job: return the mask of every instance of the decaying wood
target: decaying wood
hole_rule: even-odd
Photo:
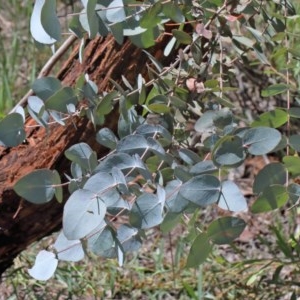
[[[26,142],[17,147],[9,148],[0,148],[0,270],[0,274],[12,263],[14,258],[31,243],[47,235],[60,228],[63,205],[54,200],[47,204],[39,205],[33,205],[17,196],[12,189],[18,179],[34,170],[43,168],[56,169],[60,174],[69,173],[69,163],[63,155],[65,150],[72,145],[79,142],[86,142],[97,152],[99,157],[107,154],[107,150],[98,145],[95,140],[95,130],[88,120],[83,118],[74,118],[67,122],[66,126],[55,124],[50,126],[50,132],[48,136],[42,127],[31,127],[35,123],[30,119],[26,119]],[[147,56],[134,46],[127,40],[122,46],[117,44],[111,37],[104,38],[100,37],[87,43],[84,54],[84,60],[81,65],[78,61],[78,48],[75,49],[58,74],[58,78],[67,86],[74,86],[80,74],[85,73],[89,74],[90,79],[96,82],[100,91],[108,91],[112,88],[109,79],[120,80],[123,73],[133,84],[138,73],[145,74],[146,68]],[[105,125],[115,131],[118,119],[118,111],[114,110],[108,117]],[[162,45],[158,45],[151,51],[154,56],[161,56]],[[65,190],[65,199],[68,194]]]

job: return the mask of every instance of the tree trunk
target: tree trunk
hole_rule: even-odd
[[[100,146],[95,139],[95,131],[92,125],[87,119],[77,117],[68,121],[65,126],[55,124],[50,126],[50,132],[48,136],[42,127],[31,127],[36,123],[31,119],[27,119],[25,124],[26,132],[26,140],[23,144],[13,148],[0,148],[0,274],[12,264],[14,258],[31,243],[61,228],[61,221],[63,205],[54,200],[47,204],[39,205],[33,205],[22,199],[14,193],[13,187],[18,179],[34,170],[43,168],[56,169],[60,174],[69,173],[69,163],[64,156],[64,151],[73,144],[80,142],[87,142],[98,154],[98,158],[107,154],[107,150]],[[134,83],[136,76],[140,73],[145,74],[146,68],[147,56],[139,49],[126,40],[122,46],[118,45],[112,37],[102,38],[100,37],[87,42],[84,53],[84,60],[81,65],[78,61],[78,46],[73,51],[57,76],[66,86],[74,86],[77,79],[82,73],[86,73],[97,84],[100,91],[107,91],[111,90],[110,78],[119,82],[122,74],[130,81]],[[104,126],[116,131],[118,119],[118,112],[116,108],[107,118]],[[159,59],[162,55],[164,40],[150,52]],[[64,199],[69,195],[65,190]]]

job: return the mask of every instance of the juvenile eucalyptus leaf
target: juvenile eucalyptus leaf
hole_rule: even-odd
[[[24,128],[24,122],[23,118],[20,114],[15,112],[10,114],[3,118],[0,122],[0,146],[10,147],[14,147],[20,144],[25,140],[26,136]]]
[[[116,150],[117,152],[121,152],[131,154],[145,155],[149,148],[149,145],[147,140],[144,136],[137,134],[133,135],[131,135],[127,136],[120,140],[120,141],[117,145]]]
[[[212,246],[210,243],[209,238],[206,233],[202,233],[197,236],[192,245],[187,259],[186,267],[189,268],[197,268],[197,267],[205,262],[212,250]]]
[[[125,253],[128,252],[133,252],[139,250],[142,244],[142,241],[138,233],[140,232],[136,229],[137,228],[132,227],[127,224],[123,224],[118,228],[117,233],[117,238],[120,242],[122,245],[123,250]]]
[[[218,170],[216,166],[214,165],[213,161],[209,160],[205,160],[197,163],[191,167],[190,172],[190,173],[195,175],[210,174],[215,172]]]
[[[244,161],[246,156],[243,147],[242,139],[237,136],[225,136],[217,142],[213,150],[213,161],[217,167],[223,166],[228,167],[232,167],[236,166],[240,164]]]
[[[14,113],[17,113],[21,115],[23,119],[24,123],[25,121],[25,112],[24,108],[20,105],[17,105],[13,110]]]
[[[279,184],[284,185],[286,181],[286,169],[283,164],[279,163],[271,163],[267,165],[262,169],[261,169],[255,178],[253,185],[253,192],[257,194],[261,193],[266,188],[270,186],[275,184]]]
[[[71,261],[76,262],[82,260],[84,257],[84,251],[80,240],[68,240],[65,236],[63,232],[60,232],[53,246],[56,250],[57,254],[57,258],[60,260],[67,261]]]
[[[212,132],[214,129],[214,117],[216,116],[216,112],[214,111],[206,111],[197,121],[195,124],[195,129],[196,131],[201,133],[206,132]]]
[[[174,174],[175,178],[176,178],[183,182],[187,182],[189,180],[193,177],[184,166],[180,165],[176,166],[174,170]]]
[[[138,197],[133,206],[130,212],[129,218],[130,220],[130,224],[135,227],[141,229],[145,229],[153,227],[159,225],[163,220],[163,214],[164,200],[163,198],[159,199],[155,194],[144,193]]]
[[[181,187],[183,183],[179,180],[176,179],[169,182],[167,184],[165,188],[166,196],[166,200],[165,205],[168,211],[169,212],[173,214],[178,214],[182,212],[186,209],[190,202],[179,194],[180,187]]]
[[[227,210],[235,212],[245,211],[248,209],[246,200],[243,195],[239,188],[234,182],[227,180],[228,181],[223,181],[221,184],[222,191],[218,204],[219,207],[225,210]]]
[[[96,255],[108,258],[115,258],[117,257],[116,240],[115,234],[110,227],[105,227],[100,233],[97,237],[96,239],[89,239],[88,242],[88,246],[91,251]]]
[[[31,269],[28,269],[28,273],[35,279],[37,280],[41,280],[45,281],[51,278],[53,275],[57,267],[58,263],[58,261],[54,253],[45,250],[41,250],[43,251],[40,251],[36,258],[34,265]]]
[[[233,114],[228,108],[224,108],[220,110],[216,112],[216,113],[213,117],[213,123],[217,128],[221,128],[222,130],[225,126],[232,125],[233,123]]]
[[[291,118],[300,118],[300,107],[291,107],[289,111],[289,114]]]
[[[59,90],[56,92],[46,100],[45,105],[47,109],[53,110],[61,112],[68,113],[68,108],[66,107],[70,104],[76,105],[78,101],[78,99],[74,91],[71,87],[63,87],[63,88]]]
[[[123,25],[121,22],[119,23],[114,23],[109,26],[112,34],[114,37],[118,44],[122,45],[124,40]]]
[[[126,17],[123,0],[113,0],[109,5],[107,8],[106,15],[107,20],[110,22],[114,23],[118,23],[123,21],[127,18]]]
[[[28,99],[28,105],[30,109],[34,112],[39,115],[39,114],[43,114],[42,109],[44,109],[44,103],[39,97],[35,96],[29,96]]]
[[[44,29],[49,36],[57,41],[60,41],[61,37],[61,29],[59,20],[57,15],[56,14],[56,0],[46,0],[44,4],[41,11],[41,24]]]
[[[289,143],[290,145],[295,151],[300,152],[300,135],[291,135],[289,138]]]
[[[97,2],[97,0],[87,0],[86,9],[87,18],[88,26],[88,30],[89,38],[91,38],[91,39],[95,37],[98,31],[98,15],[97,15],[95,10]]]
[[[63,189],[61,183],[61,179],[59,174],[55,169],[53,172],[53,186],[55,189],[55,196],[58,202],[61,203],[62,203],[63,199]]]
[[[65,156],[71,161],[76,163],[82,168],[85,170],[93,171],[97,164],[97,160],[96,155],[89,145],[85,143],[80,143],[72,146],[65,151]]]
[[[102,145],[113,150],[116,148],[118,142],[118,138],[117,138],[112,130],[108,128],[102,128],[97,132],[96,137],[97,142]]]
[[[289,199],[294,203],[298,203],[296,202],[299,201],[300,197],[300,185],[296,183],[292,183],[288,186],[287,190],[289,195]]]
[[[219,245],[224,244],[229,244],[233,242],[236,238],[238,238],[245,228],[246,226],[246,222],[242,219],[235,217],[228,216],[228,217],[219,218],[212,222],[209,226],[207,230],[207,235],[210,240],[214,243]]]
[[[117,97],[118,93],[116,91],[112,91],[103,97],[97,106],[96,110],[99,115],[106,115],[110,113],[112,111],[113,107],[113,100]]]
[[[89,178],[85,184],[84,189],[91,191],[97,195],[105,204],[107,208],[119,208],[130,209],[130,205],[129,202],[123,199],[117,189],[117,185],[121,184],[121,188],[126,189],[125,183],[116,182],[115,178],[111,175],[103,172],[98,172]],[[118,172],[119,178],[120,179],[121,174]]]
[[[200,157],[194,152],[188,149],[183,148],[178,151],[178,153],[180,158],[185,162],[190,165],[193,165],[200,162]]]
[[[154,125],[146,124],[142,124],[136,129],[136,133],[142,135],[146,137],[155,137],[158,135],[162,137],[169,142],[173,141],[172,140],[172,136],[166,128],[160,125]]]
[[[273,185],[271,186],[264,189],[264,190],[256,200],[252,206],[250,210],[254,213],[259,213],[271,211],[277,209],[281,207],[288,201],[289,197],[286,187],[285,187],[281,185]]]
[[[66,238],[70,240],[76,240],[81,239],[90,233],[94,229],[101,224],[105,216],[106,212],[106,206],[103,201],[100,200],[95,193],[85,189],[79,189],[74,192],[69,198],[66,203],[64,207],[63,218],[63,231]]]
[[[122,171],[119,169],[115,167],[113,167],[112,171],[112,175],[117,185],[118,190],[123,194],[128,194],[129,192],[127,184],[126,179]]]
[[[61,82],[56,78],[52,77],[43,77],[35,80],[32,85],[32,89],[36,95],[44,101],[45,101],[53,95],[59,90],[63,87],[62,86]]]
[[[270,152],[280,143],[281,139],[281,135],[279,131],[275,129],[266,127],[255,127],[257,128],[252,128],[246,131],[246,132],[243,137],[243,146],[250,154],[257,155],[262,155],[266,154]]]
[[[30,31],[33,38],[38,42],[42,44],[54,44],[57,40],[47,32],[48,31],[53,31],[47,27],[47,31],[45,29],[42,22],[42,14],[43,8],[46,4],[46,2],[47,2],[51,3],[47,5],[49,5],[53,7],[53,2],[54,4],[54,9],[55,7],[55,0],[36,0],[34,4],[33,10],[30,21]],[[50,15],[53,16],[54,22],[53,24],[56,24],[54,28],[54,32],[57,25],[57,18],[54,10],[54,13],[52,9],[49,12]],[[50,25],[51,26],[52,25],[45,22],[46,27]],[[43,21],[45,21],[44,18]]]
[[[53,171],[46,169],[39,169],[41,170],[36,170],[24,176],[18,180],[14,186],[14,191],[21,197],[32,203],[38,204],[42,204],[51,201],[56,191],[54,186],[57,182],[57,171]]]
[[[167,159],[166,154],[164,149],[160,144],[158,141],[151,137],[148,137],[147,140],[149,147],[150,151],[154,154],[158,156],[161,160],[165,160]],[[174,160],[171,160],[170,164],[172,164],[172,161]]]
[[[194,203],[199,206],[206,206],[215,203],[219,200],[221,188],[220,182],[215,176],[209,175],[199,175],[194,177],[186,182],[180,187],[179,194],[184,198]]]

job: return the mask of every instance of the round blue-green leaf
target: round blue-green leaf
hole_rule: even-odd
[[[108,128],[103,128],[99,130],[96,135],[96,139],[98,143],[108,148],[113,150],[115,149],[118,142],[118,138],[117,138],[112,130]]]
[[[218,170],[216,166],[214,165],[213,161],[209,160],[205,160],[207,161],[202,161],[198,163],[191,167],[190,172],[191,173],[195,175],[208,174],[216,172]]]
[[[44,4],[41,11],[41,24],[46,32],[48,34],[54,39],[59,42],[61,38],[61,29],[59,20],[56,14],[56,0],[46,0]]]
[[[97,2],[97,0],[87,0],[86,9],[88,26],[88,30],[89,38],[91,39],[95,37],[98,32],[98,16],[95,10]]]
[[[97,166],[97,159],[95,154],[89,145],[85,143],[80,143],[72,146],[66,150],[64,154],[67,158],[73,162],[77,163],[78,165],[84,169],[91,171],[96,164]]]
[[[211,252],[212,248],[209,238],[206,233],[202,233],[197,236],[192,245],[187,259],[186,267],[189,268],[197,268],[197,267],[205,262]]]
[[[255,178],[253,185],[253,193],[258,194],[268,187],[275,184],[279,184],[284,185],[286,181],[286,169],[283,164],[279,163],[271,163],[267,165],[262,169],[261,169]]]
[[[289,113],[291,118],[300,118],[300,107],[292,107],[291,109],[290,107]]]
[[[232,181],[227,180],[227,181],[222,182],[221,187],[222,185],[222,191],[218,204],[219,207],[225,210],[227,210],[235,212],[246,211],[248,208],[246,200],[238,186]]]
[[[13,147],[18,145],[22,143],[26,137],[25,131],[24,128],[24,121],[22,115],[18,113],[12,113],[8,115],[5,118],[0,121],[0,146]]]
[[[214,148],[212,153],[213,157],[213,161],[216,166],[221,167],[223,166],[228,167],[234,167],[242,163],[246,157],[241,138],[237,136],[225,136],[217,142]]]
[[[242,219],[236,217],[232,217],[228,216],[228,217],[219,218],[212,222],[209,226],[207,230],[207,235],[210,240],[214,243],[219,245],[224,244],[229,244],[233,242],[242,233],[246,226],[246,222]]]
[[[88,240],[88,246],[91,251],[96,255],[108,258],[113,258],[117,257],[116,244],[116,239],[115,235],[112,230],[108,227],[105,227],[100,233],[96,235],[96,238],[92,238]]]
[[[295,183],[293,183],[289,185],[287,190],[289,195],[289,199],[294,203],[295,203],[299,200],[300,196],[300,185]]]
[[[181,159],[189,165],[193,165],[200,162],[200,156],[193,151],[190,150],[185,148],[183,148],[179,150],[178,153]]]
[[[202,133],[208,131],[212,132],[215,126],[214,125],[214,117],[216,116],[216,112],[214,111],[206,111],[196,122],[194,127],[196,131]]]
[[[296,135],[291,135],[289,138],[289,143],[292,148],[298,152],[300,152],[300,135],[298,135],[294,134]]]
[[[45,105],[47,109],[53,110],[65,113],[69,113],[67,105],[72,104],[76,106],[78,99],[74,91],[71,87],[63,87],[63,88],[59,90],[52,95],[46,100]]]
[[[281,109],[276,109],[271,111],[270,111],[262,114],[252,122],[251,127],[257,127],[264,126],[273,128],[277,128],[283,125],[287,122],[288,118],[288,113],[285,111]]]
[[[180,187],[179,194],[184,198],[200,206],[206,206],[210,204],[216,203],[219,199],[221,189],[220,182],[215,176],[209,175],[199,175],[191,179],[186,182]]]
[[[121,139],[116,148],[116,151],[130,154],[134,154],[136,153],[140,155],[141,156],[142,155],[150,148],[147,140],[144,136],[137,134],[133,135],[131,135],[127,136],[122,139]]]
[[[68,240],[65,236],[63,232],[61,232],[53,245],[57,252],[57,256],[59,260],[76,262],[82,260],[84,257],[84,251],[80,240]]]
[[[247,149],[250,154],[257,155],[262,155],[266,154],[270,152],[280,143],[281,139],[281,133],[277,130],[272,128],[264,127],[255,127],[257,128],[252,128],[248,130],[247,131],[244,135],[243,138],[243,146]]]
[[[44,0],[36,0],[34,5],[33,10],[30,21],[30,31],[33,38],[38,42],[42,44],[54,44],[57,40],[49,34],[47,32],[43,26],[42,21],[42,13],[43,7],[48,1]],[[50,1],[48,2],[53,2],[56,0],[48,0]],[[54,12],[50,12],[51,15]],[[55,14],[55,19],[57,18]]]
[[[56,78],[52,77],[43,77],[41,78],[36,79],[32,85],[32,89],[36,95],[44,101],[45,101],[63,87],[62,86],[61,82]]]
[[[118,23],[123,21],[127,18],[126,17],[123,0],[113,0],[109,5],[107,8],[106,15],[107,20],[110,22],[114,23]]]
[[[112,34],[117,42],[118,44],[122,45],[124,40],[123,25],[122,23],[114,23],[109,26]]]
[[[50,279],[53,275],[57,267],[58,263],[58,261],[54,253],[45,250],[41,250],[43,251],[40,251],[36,258],[34,265],[31,269],[28,269],[28,273],[35,279],[38,280],[42,280],[44,281]]]
[[[55,193],[55,185],[57,181],[57,171],[53,171],[46,169],[39,169],[41,170],[36,170],[20,178],[14,186],[14,191],[21,197],[32,203],[41,204],[49,202],[53,197]]]
[[[103,201],[98,198],[96,194],[88,190],[80,189],[74,192],[69,198],[64,207],[63,220],[63,232],[67,239],[72,240],[80,239],[84,237],[88,234],[94,229],[101,224],[105,216],[106,212],[106,206]]]
[[[142,243],[141,239],[138,233],[140,232],[136,229],[137,228],[132,227],[127,224],[123,224],[118,228],[117,233],[117,237],[120,242],[125,253],[128,252],[132,252],[136,251],[141,247]]]
[[[263,193],[259,196],[252,206],[250,210],[254,213],[259,213],[271,211],[281,207],[288,201],[289,197],[286,187],[285,187],[281,185],[274,185],[264,189]]]
[[[141,229],[145,229],[153,227],[159,225],[163,220],[163,215],[164,199],[160,199],[154,194],[145,193],[138,197],[133,206],[131,210],[129,218],[130,220],[130,224],[135,227]]]

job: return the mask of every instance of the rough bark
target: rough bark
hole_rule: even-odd
[[[83,118],[73,118],[64,126],[56,124],[50,126],[50,132],[48,136],[42,127],[30,127],[35,123],[30,119],[26,119],[26,142],[14,148],[0,148],[0,273],[12,264],[14,258],[31,243],[47,235],[60,228],[63,205],[54,200],[47,204],[41,205],[33,205],[22,199],[13,192],[13,186],[18,179],[31,171],[42,168],[55,169],[61,174],[69,171],[69,163],[64,157],[64,151],[72,145],[78,142],[85,142],[98,152],[98,157],[105,155],[107,150],[98,145],[95,140],[95,130],[88,120]],[[78,61],[78,48],[74,50],[58,74],[58,78],[63,81],[64,85],[73,86],[80,74],[85,73],[89,74],[91,80],[97,83],[100,91],[112,89],[108,78],[118,81],[123,73],[133,83],[138,73],[145,73],[147,57],[127,40],[121,47],[110,37],[100,38],[87,42],[84,54],[84,61],[81,65]],[[118,112],[116,108],[107,118],[106,126],[115,131],[118,119]],[[153,55],[160,57],[162,44],[158,44],[152,51]],[[67,192],[64,197],[67,198]]]

